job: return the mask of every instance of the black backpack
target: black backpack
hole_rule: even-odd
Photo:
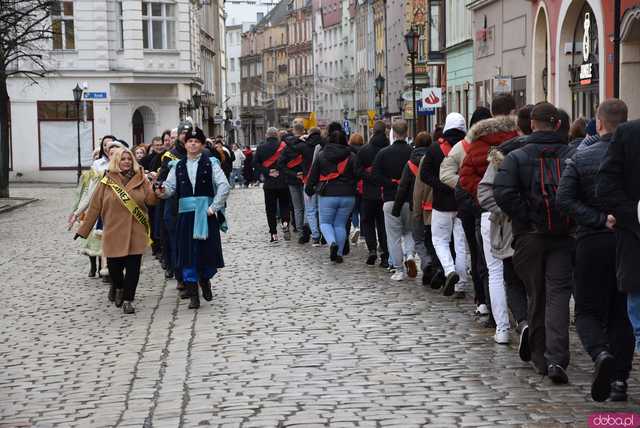
[[[571,157],[575,150],[565,144],[547,145],[541,151],[538,145],[528,145],[523,148],[532,163],[529,192],[529,205],[531,210],[530,215],[536,231],[552,235],[567,235],[573,232],[575,227],[574,220],[568,216],[562,215],[556,206],[556,198],[561,176],[566,164],[566,160]]]

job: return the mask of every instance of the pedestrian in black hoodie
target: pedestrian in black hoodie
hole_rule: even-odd
[[[374,125],[374,133],[369,142],[360,149],[357,155],[355,168],[358,181],[357,186],[361,194],[361,229],[364,235],[369,254],[366,263],[370,265],[375,265],[378,254],[378,245],[381,250],[381,267],[388,267],[388,253],[386,233],[384,222],[384,218],[382,194],[380,186],[372,176],[373,162],[378,152],[389,145],[389,141],[385,133],[386,129],[385,122],[377,121]]]
[[[347,222],[355,203],[356,183],[354,167],[354,157],[347,143],[346,135],[340,131],[334,131],[329,137],[326,145],[318,154],[316,159],[311,168],[305,191],[310,196],[314,194],[318,195],[320,226],[323,235],[330,247],[330,260],[341,263],[347,236]]]
[[[290,198],[289,191],[284,176],[277,168],[277,162],[282,153],[286,149],[286,144],[279,139],[278,132],[276,128],[271,127],[267,129],[266,137],[266,141],[258,146],[253,160],[255,170],[264,175],[264,183],[263,188],[265,199],[265,206],[270,236],[270,243],[278,243],[277,224],[276,214],[279,206],[284,240],[290,240],[289,220],[290,218]]]
[[[423,218],[423,206],[414,206],[414,186],[416,177],[419,173],[419,166],[421,161],[432,142],[431,137],[427,132],[420,132],[416,137],[414,141],[415,147],[409,160],[404,167],[394,202],[392,211],[392,215],[396,217],[400,217],[403,206],[408,203],[412,213],[411,218],[413,226],[413,236],[415,244],[415,250],[421,261],[421,268],[423,272],[423,285],[428,285],[435,274],[435,266],[439,264],[431,242],[425,242],[425,236],[431,236],[430,230],[426,233]]]
[[[413,278],[417,277],[414,243],[412,232],[411,216],[408,202],[403,206],[399,217],[395,217],[391,213],[402,172],[410,158],[413,149],[406,141],[408,127],[405,120],[399,119],[393,123],[392,128],[395,140],[390,146],[379,151],[374,160],[372,174],[376,183],[382,187],[383,199],[383,208],[389,252],[396,270],[391,279],[395,281],[401,281],[408,277]]]
[[[466,126],[464,117],[458,113],[450,113],[446,119],[443,136],[431,145],[425,155],[420,172],[421,179],[433,188],[432,233],[432,241],[439,260],[446,276],[443,294],[449,296],[456,292],[465,292],[468,284],[467,265],[467,247],[464,231],[461,220],[457,216],[457,207],[454,190],[440,180],[440,166],[443,160],[455,145],[461,144],[466,134]],[[452,232],[454,240],[455,262],[451,251],[450,246]]]

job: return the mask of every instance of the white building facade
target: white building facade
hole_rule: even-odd
[[[44,58],[49,65],[50,74],[36,85],[23,78],[11,78],[8,83],[11,105],[12,143],[11,180],[74,181],[77,164],[77,124],[72,90],[78,83],[85,88],[80,114],[80,134],[82,166],[90,166],[92,152],[103,135],[112,134],[132,145],[150,141],[165,129],[178,126],[181,113],[201,118],[197,111],[187,112],[185,107],[195,93],[202,91],[199,54],[200,50],[197,11],[189,0],[177,0],[169,2],[126,0],[121,1],[97,0],[90,1],[61,1],[67,22],[73,22],[73,28],[64,39],[44,50]]]

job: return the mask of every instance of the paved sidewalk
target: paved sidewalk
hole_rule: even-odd
[[[471,299],[456,302],[412,282],[391,283],[382,269],[364,266],[365,248],[359,247],[339,267],[328,263],[328,249],[282,242],[276,246],[268,245],[261,189],[236,189],[229,200],[230,233],[222,238],[227,266],[214,280],[214,300],[195,311],[187,310],[187,301],[178,300],[174,281],[165,281],[157,262],[146,255],[137,296],[135,316],[127,316],[107,302],[107,288],[100,280],[87,278],[88,264],[65,226],[73,189],[18,187],[11,196],[41,199],[31,205],[0,215],[0,289],[4,298],[0,313],[0,427],[32,426],[43,427],[290,427],[537,426],[586,426],[588,415],[597,411],[631,411],[640,409],[640,376],[634,371],[629,390],[632,401],[620,404],[591,402],[589,395],[591,363],[572,331],[572,362],[568,372],[571,383],[566,386],[553,386],[518,359],[516,346],[499,346],[492,341],[492,331],[479,326]]]

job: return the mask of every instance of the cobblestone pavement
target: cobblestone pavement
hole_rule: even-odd
[[[230,198],[230,233],[223,238],[227,267],[215,278],[214,300],[195,311],[187,310],[187,302],[178,299],[174,281],[165,282],[157,262],[146,256],[137,297],[137,314],[128,316],[106,302],[107,289],[100,280],[86,278],[88,263],[63,225],[71,202],[72,189],[21,187],[14,189],[12,196],[35,197],[42,200],[0,216],[0,289],[5,297],[0,312],[0,427],[30,426],[125,427],[280,427],[499,426],[586,426],[588,414],[597,411],[637,411],[640,407],[640,378],[635,371],[630,390],[633,401],[621,404],[592,402],[589,397],[591,363],[573,335],[569,386],[553,386],[518,359],[515,346],[499,346],[491,340],[492,331],[482,328],[474,317],[471,299],[458,303],[413,283],[392,284],[380,268],[368,268],[363,264],[364,250],[361,246],[338,267],[328,264],[327,249],[282,242],[275,248],[268,244],[260,189],[236,190]]]

